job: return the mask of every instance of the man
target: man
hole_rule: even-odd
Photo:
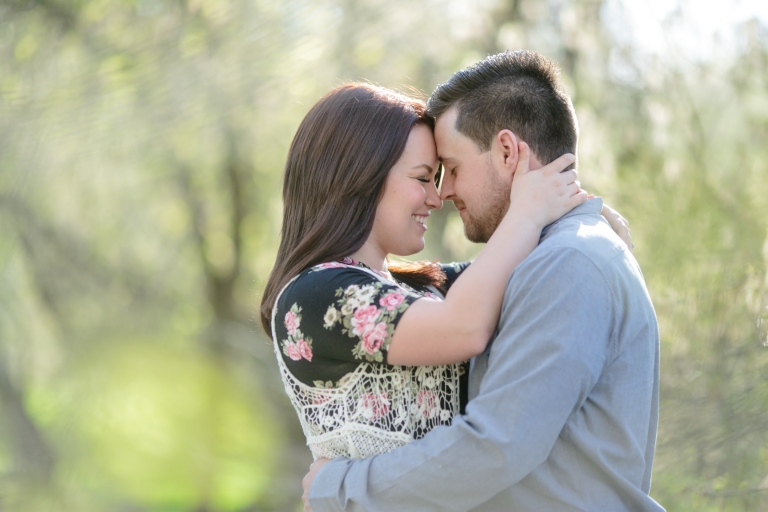
[[[659,344],[655,314],[638,265],[626,246],[600,216],[602,200],[593,198],[543,230],[540,245],[516,270],[508,282],[496,335],[484,353],[472,359],[467,414],[394,452],[359,461],[340,459],[314,465],[305,479],[305,495],[315,512],[344,510],[615,511],[663,511],[649,495],[658,414]],[[435,139],[444,170],[441,197],[454,202],[464,222],[466,235],[471,241],[486,242],[509,207],[509,192],[519,156],[519,140],[531,146],[530,169],[538,168],[566,152],[576,153],[577,127],[572,105],[559,82],[557,69],[551,61],[531,51],[500,53],[456,74],[445,84],[438,87],[429,100],[430,114],[436,118]]]

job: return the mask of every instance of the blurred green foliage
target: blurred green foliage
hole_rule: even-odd
[[[669,45],[664,53],[644,51],[642,41],[625,37],[622,2],[606,0],[407,1],[401,0],[6,0],[0,4],[0,511],[193,510],[299,510],[300,480],[311,458],[276,371],[272,348],[256,322],[255,304],[274,259],[280,224],[282,165],[294,131],[307,109],[331,87],[352,80],[367,80],[423,96],[458,69],[506,47],[539,50],[560,63],[581,124],[580,161],[582,183],[630,218],[637,252],[657,310],[662,334],[661,416],[652,495],[672,511],[755,511],[768,509],[768,146],[768,29],[760,18],[745,19],[733,26],[735,44],[690,58]],[[479,249],[463,239],[461,221],[448,204],[431,221],[426,251],[416,257],[449,260],[469,259]],[[664,20],[669,31],[683,25],[692,7],[684,2]]]

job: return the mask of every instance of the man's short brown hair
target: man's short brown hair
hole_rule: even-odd
[[[509,129],[529,145],[533,152],[544,165],[565,153],[576,153],[578,128],[572,104],[569,97],[562,88],[559,78],[559,71],[554,62],[536,52],[520,50],[508,51],[494,55],[454,74],[447,82],[437,87],[428,100],[428,114],[435,118],[453,106],[457,106],[456,130],[473,140],[482,151],[489,150],[493,139],[501,130]]]

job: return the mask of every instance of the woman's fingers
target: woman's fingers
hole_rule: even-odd
[[[631,233],[628,221],[615,210],[604,204],[601,214],[609,223],[618,236],[622,239],[631,250],[634,248],[634,244],[631,238]]]
[[[570,197],[571,204],[571,208],[578,206],[582,204],[588,200],[588,194],[586,191],[579,189],[579,191]]]
[[[566,171],[560,172],[558,176],[558,181],[564,184],[570,184],[578,181],[578,171],[574,169],[571,169]]]
[[[575,157],[572,153],[567,153],[562,155],[555,160],[544,166],[539,170],[551,173],[555,173],[566,174],[576,170],[573,169],[565,172],[561,172],[567,167],[575,162]]]
[[[567,197],[570,197],[575,195],[583,191],[580,186],[580,182],[576,181],[565,187],[565,194],[563,194]]]
[[[530,149],[528,145],[525,142],[521,141],[518,144],[518,151],[519,155],[515,175],[519,175],[516,173],[525,173],[529,171]]]
[[[586,201],[587,195],[581,188],[581,184],[578,179],[578,172],[573,169],[564,170],[575,162],[575,155],[567,153],[539,169],[529,170],[531,154],[529,146],[521,141],[518,145],[518,160],[512,185],[510,210],[512,214],[527,218],[542,227],[552,222],[574,207]]]

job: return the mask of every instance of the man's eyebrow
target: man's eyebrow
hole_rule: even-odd
[[[447,161],[451,161],[451,162],[456,160],[456,158],[454,157],[449,156],[447,157],[442,156],[438,156],[438,161],[442,163],[444,163]]]
[[[418,164],[420,165],[413,166],[412,169],[417,169],[424,168],[430,173],[434,172],[434,169],[427,164]]]

